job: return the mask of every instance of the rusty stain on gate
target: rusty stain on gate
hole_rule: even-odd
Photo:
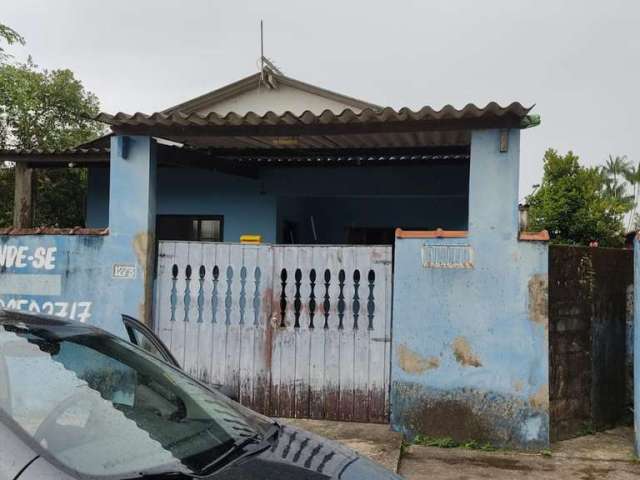
[[[158,277],[156,290],[155,329],[186,371],[206,382],[225,385],[237,391],[241,403],[271,416],[381,422],[388,422],[388,395],[390,368],[391,308],[391,246],[284,246],[164,241],[159,243]]]

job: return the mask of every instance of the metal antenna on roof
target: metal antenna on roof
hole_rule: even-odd
[[[281,71],[275,64],[275,63],[264,55],[264,23],[261,18],[260,25],[260,84],[263,84],[270,88],[274,88],[273,80],[270,74],[274,73],[282,75]]]
[[[263,21],[261,18],[260,25],[260,50],[261,54],[260,58],[261,66],[260,64],[261,74],[261,79],[264,80],[263,75],[264,77],[264,42],[263,25]]]

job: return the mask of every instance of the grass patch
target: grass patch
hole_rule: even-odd
[[[543,449],[540,451],[540,455],[544,457],[552,457],[552,453],[551,449]]]
[[[463,442],[458,442],[449,437],[434,437],[423,435],[417,435],[414,439],[413,444],[431,447],[450,449],[453,448],[459,448],[471,450],[488,451],[497,451],[498,449],[489,443],[487,442],[482,443],[475,440],[470,440]]]
[[[597,431],[592,422],[584,422],[581,427],[577,432],[578,437],[579,436],[583,436],[594,435]]]

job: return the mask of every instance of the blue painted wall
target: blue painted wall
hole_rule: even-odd
[[[0,236],[0,265],[4,266],[0,280],[0,308],[5,308],[44,313],[74,320],[98,325],[120,335],[124,332],[120,324],[119,316],[122,312],[138,316],[138,301],[126,306],[125,291],[134,281],[112,279],[111,270],[113,261],[119,257],[110,238],[106,236],[33,235],[29,236]],[[43,251],[49,254],[52,268],[41,267],[33,261],[25,261],[23,267],[7,260],[2,253],[21,248],[27,258],[36,256]],[[40,285],[47,284],[52,285],[49,290],[43,290]]]
[[[547,297],[548,249],[546,243],[518,242],[518,189],[519,131],[510,131],[508,153],[499,153],[499,131],[475,131],[472,136],[468,239],[397,239],[395,253],[393,318],[391,410],[393,427],[411,438],[417,434],[453,437],[458,441],[475,440],[521,448],[536,449],[548,446],[549,419],[548,404],[548,332]],[[428,268],[423,265],[424,246],[437,246],[471,256],[473,268]]]
[[[277,202],[273,194],[261,193],[262,183],[256,180],[201,170],[174,168],[163,168],[158,171],[158,214],[224,215],[224,241],[238,242],[242,234],[261,234],[264,242],[275,242],[276,230]]]
[[[187,168],[159,168],[157,183],[157,214],[224,215],[224,241],[237,242],[242,234],[260,234],[267,243],[281,241],[282,222],[287,221],[299,223],[299,241],[304,243],[313,241],[310,218],[314,216],[320,243],[344,243],[346,226],[365,227],[386,227],[463,229],[467,227],[468,196],[468,162],[446,165],[360,168],[356,167],[320,168],[290,167],[267,168],[260,170],[260,179],[251,179],[214,172]],[[89,176],[88,214],[87,225],[93,227],[105,227],[108,220],[108,169],[92,169]]]
[[[117,181],[108,182],[111,194],[109,236],[53,235],[0,236],[0,307],[45,313],[97,325],[120,335],[124,334],[120,316],[125,313],[141,319],[149,319],[152,278],[149,273],[154,260],[155,202],[155,142],[147,137],[130,137],[124,153],[118,144],[120,137],[113,137],[111,148],[111,173]],[[120,274],[114,274],[114,266],[121,267],[116,269]],[[122,271],[128,271],[130,275],[123,275]]]
[[[633,335],[633,352],[640,352],[640,288],[638,287],[640,284],[640,241],[637,235],[634,241],[634,312]],[[636,457],[640,457],[640,355],[634,355],[634,421],[635,443],[635,453]]]

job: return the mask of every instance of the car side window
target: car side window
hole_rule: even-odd
[[[149,353],[162,360],[167,361],[164,354],[156,345],[151,339],[146,336],[143,332],[128,325],[127,326],[127,332],[129,336],[130,341],[134,344],[138,346],[143,349]]]

